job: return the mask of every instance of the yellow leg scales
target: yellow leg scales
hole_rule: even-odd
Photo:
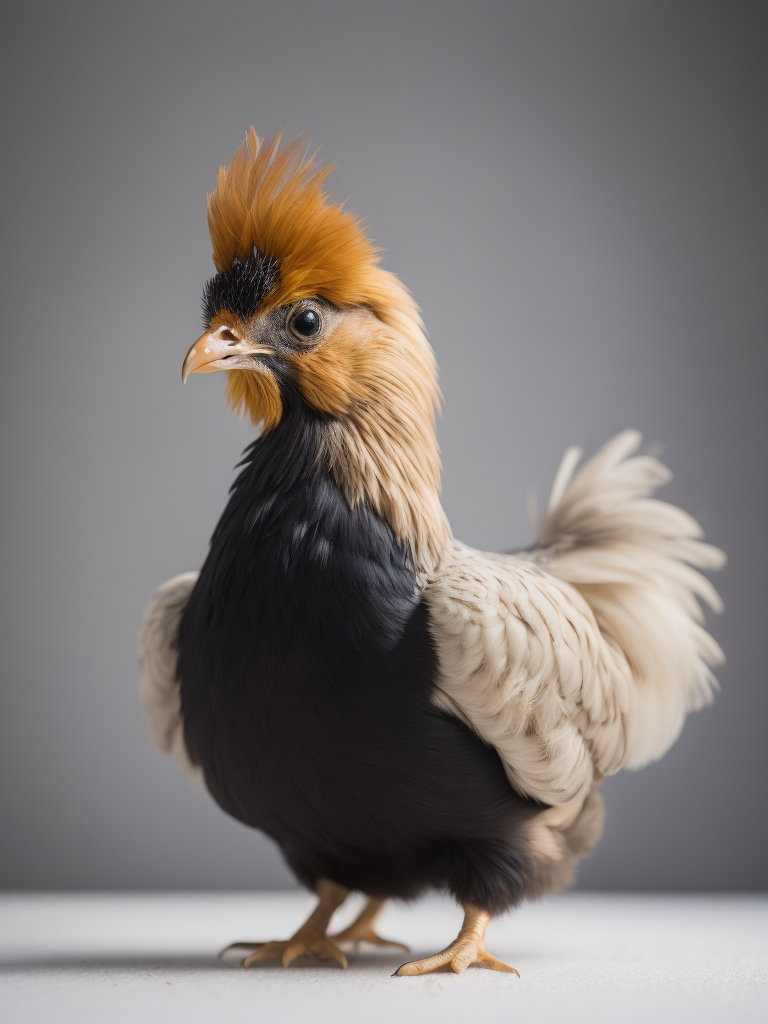
[[[406,963],[399,968],[393,976],[413,976],[425,974],[449,965],[455,974],[462,973],[470,964],[497,971],[519,975],[516,969],[511,967],[489,954],[485,948],[485,935],[490,916],[487,912],[471,904],[464,904],[465,915],[463,924],[458,937],[444,950],[427,958]]]
[[[409,947],[401,943],[385,939],[378,935],[374,929],[374,922],[384,905],[386,901],[381,899],[369,899],[360,914],[350,926],[331,937],[338,944],[343,945],[356,944],[362,941],[382,947],[397,948],[409,952]]]

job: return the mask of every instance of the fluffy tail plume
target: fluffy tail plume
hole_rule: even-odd
[[[632,429],[614,437],[575,473],[582,451],[573,447],[564,456],[551,492],[546,518],[537,530],[537,548],[532,557],[549,572],[577,587],[588,603],[605,639],[625,655],[633,676],[631,707],[626,717],[627,741],[626,766],[637,768],[663,755],[677,738],[687,713],[709,703],[718,685],[710,669],[724,660],[721,649],[704,627],[703,605],[720,612],[721,600],[710,582],[697,569],[719,570],[726,563],[722,551],[702,542],[702,528],[691,516],[676,507],[650,496],[671,478],[671,472],[654,457],[636,454],[643,437]]]

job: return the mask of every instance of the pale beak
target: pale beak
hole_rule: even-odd
[[[186,382],[187,377],[192,373],[206,373],[242,367],[242,361],[232,357],[252,356],[260,354],[275,354],[272,349],[262,346],[254,345],[238,338],[224,325],[212,332],[205,333],[193,344],[186,355],[182,369],[182,381]]]

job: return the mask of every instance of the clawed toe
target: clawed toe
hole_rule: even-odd
[[[355,945],[361,942],[366,942],[381,947],[400,949],[410,953],[409,947],[405,944],[383,938],[376,933],[373,926],[376,919],[384,905],[384,899],[369,898],[365,906],[354,922],[345,929],[331,937],[337,944]]]
[[[282,941],[273,941],[261,944],[243,962],[243,967],[250,967],[255,964],[269,960],[279,959],[284,967],[288,967],[294,960],[303,955],[308,955],[319,959],[334,960],[346,969],[348,965],[345,955],[328,937],[316,935],[302,935],[300,931],[293,939]]]
[[[453,945],[446,950],[425,959],[408,962],[402,965],[394,972],[393,977],[416,976],[436,971],[449,966],[454,973],[461,974],[468,966],[476,966],[504,973],[510,973],[520,976],[518,971],[489,954],[483,950],[457,950]]]
[[[479,966],[500,972],[513,974],[520,978],[519,972],[514,968],[501,961],[487,952],[483,952],[477,962]]]
[[[402,950],[406,952],[410,952],[410,948],[405,944],[395,941],[386,939],[380,936],[372,929],[357,930],[351,927],[330,937],[339,945],[355,945],[364,942],[384,948],[390,948]]]

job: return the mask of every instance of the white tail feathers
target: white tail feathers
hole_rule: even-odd
[[[722,603],[712,584],[697,570],[722,568],[726,559],[720,550],[702,542],[702,528],[691,516],[674,506],[649,496],[672,476],[667,468],[652,456],[635,455],[643,437],[631,429],[614,437],[575,473],[582,452],[574,448],[565,454],[553,486],[546,518],[537,531],[537,549],[532,558],[546,567],[546,571],[574,585],[584,596],[606,641],[624,657],[631,671],[630,704],[625,717],[626,741],[625,766],[637,768],[663,755],[677,738],[686,713],[709,703],[718,685],[710,669],[724,660],[721,649],[703,626],[702,603],[719,612]]]

